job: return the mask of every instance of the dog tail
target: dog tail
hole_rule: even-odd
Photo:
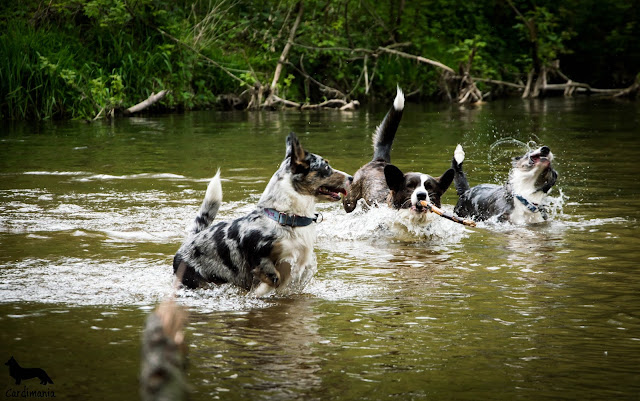
[[[195,219],[195,224],[190,233],[195,234],[207,228],[212,222],[216,216],[222,202],[222,191],[220,175],[220,171],[219,168],[216,174],[209,183],[203,202]]]
[[[393,141],[400,122],[402,117],[404,106],[404,94],[398,85],[397,92],[393,105],[386,115],[381,123],[376,129],[373,136],[373,145],[374,149],[373,162],[378,160],[390,163],[390,154]]]
[[[470,189],[467,179],[462,168],[462,164],[464,160],[465,156],[465,152],[460,144],[458,144],[454,152],[454,156],[452,160],[452,168],[455,172],[454,179],[457,195],[460,196]]]

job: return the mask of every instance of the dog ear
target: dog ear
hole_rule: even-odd
[[[384,171],[386,182],[389,188],[394,191],[397,192],[403,187],[405,179],[404,178],[404,173],[400,169],[393,165],[389,164],[384,167]]]
[[[555,184],[558,176],[556,171],[552,169],[550,169],[549,173],[546,175],[548,176],[544,184],[541,189],[544,193],[547,193]]]
[[[291,168],[294,173],[303,173],[308,172],[310,167],[306,159],[306,152],[300,143],[295,133],[291,132],[288,136],[286,142],[286,158],[290,158],[291,162],[290,164]]]
[[[455,170],[453,169],[448,169],[447,171],[438,178],[436,180],[438,183],[441,193],[444,193],[449,187],[453,181],[453,180],[455,176]]]

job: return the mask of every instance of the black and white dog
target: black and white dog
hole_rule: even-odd
[[[364,199],[367,205],[372,206],[386,203],[392,208],[409,212],[409,217],[420,220],[425,218],[426,210],[421,205],[420,201],[429,198],[431,203],[439,207],[441,203],[441,197],[452,183],[454,176],[454,169],[447,170],[442,176],[435,178],[427,174],[414,172],[404,173],[397,167],[391,164],[391,148],[404,110],[404,95],[399,87],[393,105],[373,134],[373,144],[374,152],[372,161],[366,164],[355,173],[353,183],[349,194],[343,198],[343,207],[348,214],[356,208],[359,199]]]
[[[233,221],[224,221],[212,224],[222,201],[222,192],[219,171],[211,181],[191,232],[176,254],[173,263],[174,273],[181,277],[182,284],[193,289],[207,283],[230,283],[248,290],[253,289],[256,295],[261,296],[273,288],[284,288],[293,282],[303,283],[315,273],[316,263],[313,247],[316,236],[315,201],[320,200],[339,201],[341,194],[345,195],[353,177],[331,167],[323,157],[305,151],[294,133],[290,133],[286,141],[286,156],[279,168],[271,178],[254,211]]]
[[[483,184],[470,188],[462,167],[465,155],[462,145],[457,145],[452,162],[452,167],[455,171],[454,182],[459,199],[454,211],[459,216],[472,218],[478,220],[486,220],[495,216],[499,222],[510,222],[514,224],[539,223],[547,220],[547,214],[544,207],[544,201],[548,192],[557,181],[557,172],[552,168],[553,155],[548,146],[543,146],[514,159],[507,183],[503,185]]]

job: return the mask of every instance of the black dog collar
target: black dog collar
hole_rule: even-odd
[[[313,218],[280,212],[274,209],[266,208],[262,210],[267,216],[281,225],[284,225],[292,227],[302,227],[307,226],[318,220],[318,214],[315,214]]]

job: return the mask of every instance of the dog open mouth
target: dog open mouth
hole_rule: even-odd
[[[551,162],[550,157],[550,149],[547,147],[543,147],[538,150],[534,152],[529,155],[529,160],[530,164],[535,165],[539,164],[540,163],[549,163]]]
[[[537,154],[530,155],[529,160],[530,160],[529,164],[532,166],[536,166],[541,164],[545,164],[549,165],[550,163],[550,159],[541,155],[542,154],[537,153]]]
[[[344,188],[336,188],[323,186],[318,189],[318,194],[327,197],[331,200],[336,201],[340,200],[341,196],[341,194],[346,196],[347,192]]]

